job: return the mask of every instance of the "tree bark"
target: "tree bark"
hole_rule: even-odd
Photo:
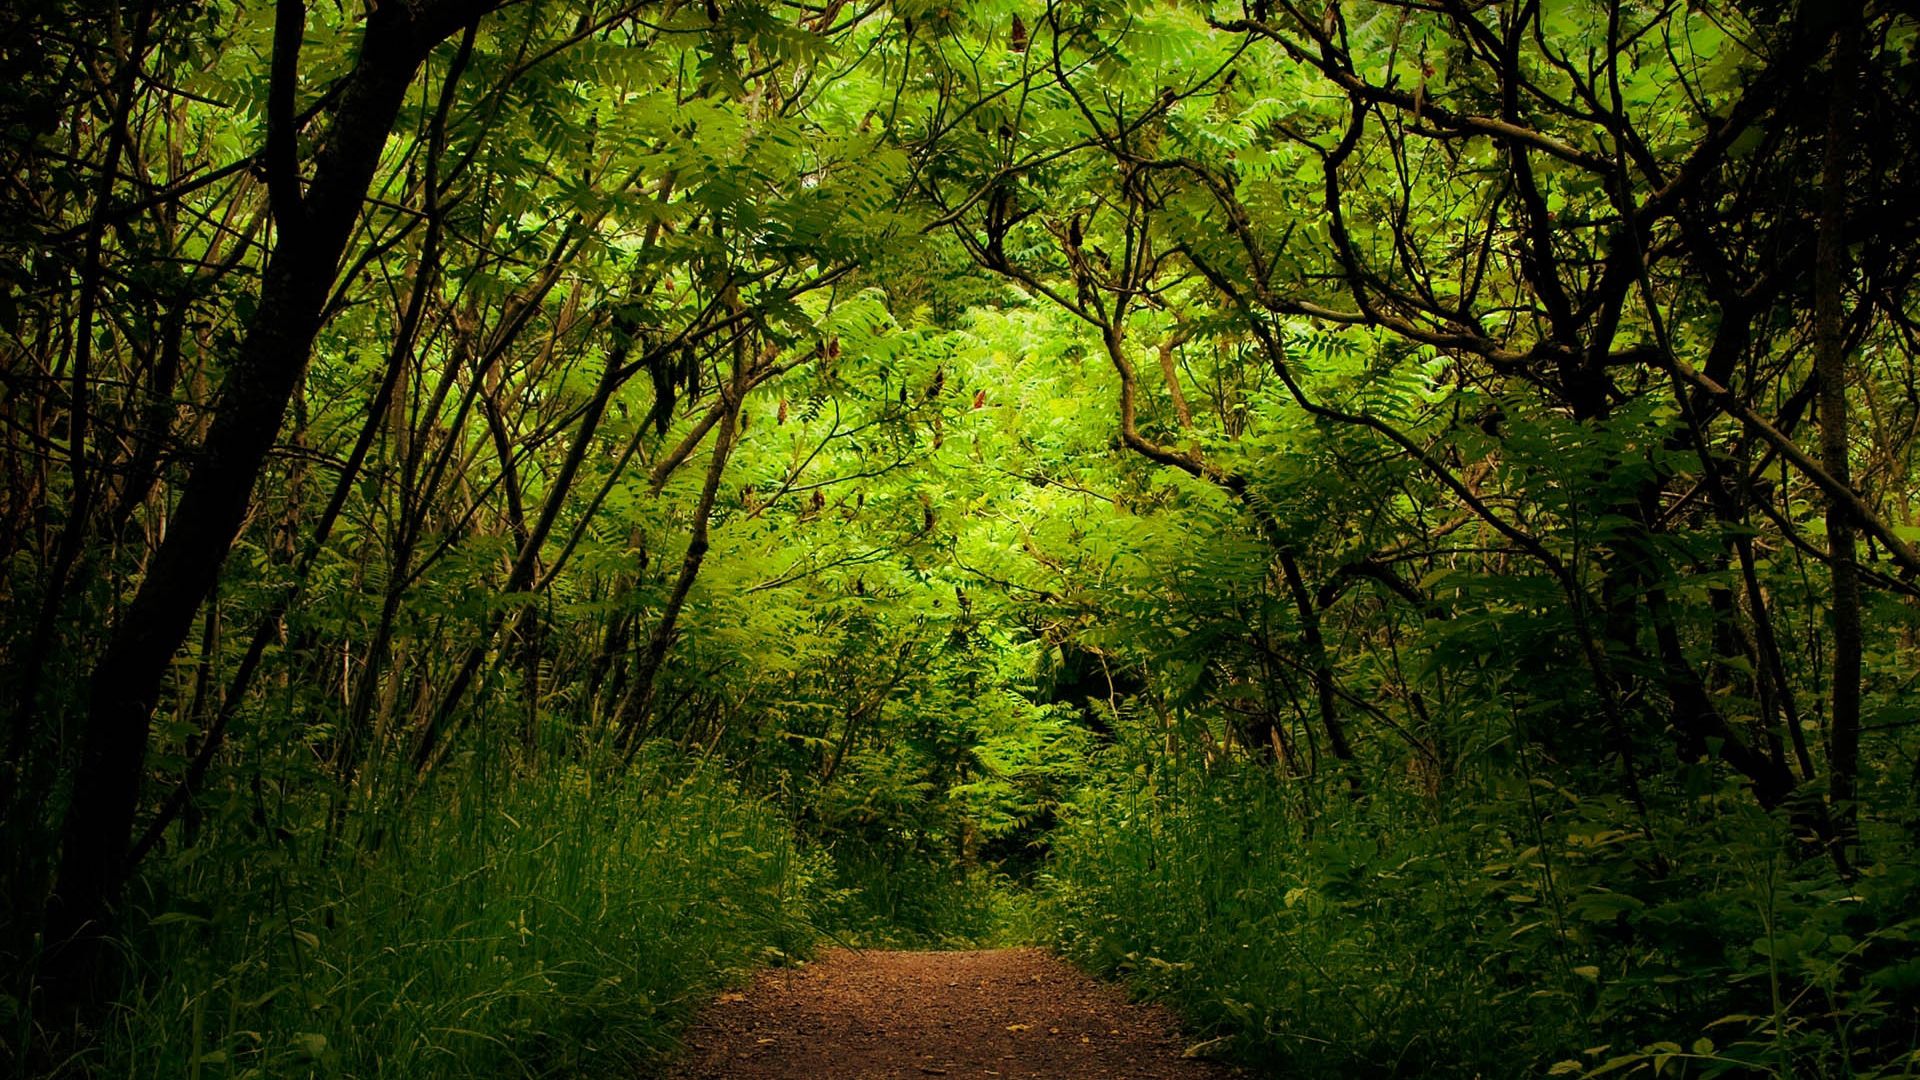
[[[121,886],[144,772],[150,721],[167,671],[243,522],[254,485],[302,377],[341,260],[387,138],[417,68],[437,40],[490,9],[493,0],[447,0],[431,5],[383,4],[369,14],[358,59],[316,158],[306,195],[281,193],[276,210],[295,217],[277,222],[278,237],[264,276],[256,309],[221,387],[216,411],[166,536],[129,607],[115,625],[93,674],[74,797],[64,816],[60,865],[47,912],[47,942],[64,955],[48,966],[65,986],[56,994],[77,1005],[99,968],[101,937]]]
[[[735,442],[742,399],[752,383],[748,363],[737,346],[731,383],[722,389],[718,404],[717,433],[695,512],[691,534],[672,593],[650,637],[646,648],[640,655],[633,682],[618,713],[618,737],[625,743],[628,756],[639,746],[639,733],[652,709],[657,677],[677,631],[678,619],[700,571],[709,547],[709,526],[720,485]]]
[[[1357,800],[1364,794],[1355,757],[1337,706],[1337,689],[1331,662],[1322,632],[1319,615],[1293,553],[1282,549],[1279,559],[1289,593],[1295,604],[1312,671],[1316,699],[1323,727],[1327,734],[1331,750],[1344,772],[1350,795]]]
[[[1843,298],[1844,225],[1854,86],[1860,64],[1860,26],[1857,17],[1842,22],[1833,54],[1814,275],[1815,355],[1821,467],[1841,486],[1851,486]],[[1835,496],[1828,501],[1826,517],[1830,555],[1834,656],[1827,740],[1830,797],[1834,808],[1836,855],[1843,866],[1848,865],[1857,831],[1855,803],[1858,760],[1862,658],[1861,604],[1856,545],[1856,524],[1850,506]]]

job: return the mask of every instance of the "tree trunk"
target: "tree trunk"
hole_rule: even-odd
[[[1289,551],[1281,550],[1279,557],[1288,590],[1294,601],[1312,671],[1315,694],[1323,727],[1328,737],[1330,749],[1343,771],[1351,798],[1360,799],[1364,793],[1355,756],[1339,713],[1333,670],[1323,636],[1318,612],[1294,557]]]
[[[634,678],[618,713],[618,734],[630,756],[639,745],[641,729],[652,709],[657,677],[677,631],[678,618],[698,576],[709,547],[709,526],[718,491],[735,442],[737,421],[744,395],[751,384],[747,363],[737,348],[731,385],[722,389],[715,441],[695,513],[690,538],[671,595],[639,659]]]
[[[1854,85],[1859,67],[1860,29],[1857,18],[1845,20],[1839,31],[1832,66],[1815,267],[1815,371],[1817,376],[1821,466],[1840,486],[1850,485],[1843,298],[1844,221]],[[1856,524],[1849,505],[1836,497],[1830,498],[1826,516],[1831,568],[1834,662],[1827,739],[1830,796],[1834,806],[1836,856],[1847,866],[1857,830],[1855,805],[1859,734],[1862,633],[1856,545]]]
[[[61,860],[48,912],[46,941],[63,955],[46,970],[59,972],[65,999],[77,1004],[99,967],[101,934],[119,892],[144,772],[150,721],[165,675],[244,520],[253,486],[279,431],[288,404],[303,375],[333,281],[389,133],[417,67],[438,38],[487,11],[487,0],[448,0],[433,6],[380,5],[369,15],[358,60],[322,144],[305,197],[275,202],[294,218],[277,222],[278,238],[263,279],[257,306],[219,393],[217,409],[165,538],[129,607],[117,622],[93,675],[74,797],[64,817]]]

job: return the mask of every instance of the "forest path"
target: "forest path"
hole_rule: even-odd
[[[689,1030],[686,1060],[668,1074],[675,1080],[918,1080],[930,1076],[1064,1080],[1215,1080],[1240,1075],[1220,1065],[1181,1057],[1185,1043],[1166,1009],[1129,1003],[1118,989],[1101,984],[1038,948],[996,950],[923,952],[830,950],[802,968],[762,971],[746,990],[721,995]]]

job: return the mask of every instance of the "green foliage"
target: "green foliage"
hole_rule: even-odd
[[[64,1073],[127,1076],[628,1076],[657,1062],[701,993],[759,964],[803,958],[813,939],[811,902],[821,866],[798,855],[784,821],[708,768],[692,768],[652,755],[627,776],[597,781],[579,769],[515,778],[478,763],[446,772],[378,839],[329,841],[322,819],[184,851],[164,861],[149,893],[135,900],[129,994],[105,1023],[100,1047],[67,1063]]]
[[[0,1052],[18,1073],[202,1077],[626,1073],[656,1063],[689,1007],[719,983],[827,940],[935,945],[1041,939],[1162,999],[1249,1061],[1291,1075],[1911,1076],[1920,1044],[1920,590],[1920,341],[1920,132],[1912,13],[1814,3],[1023,3],[516,5],[470,0],[364,5],[28,2],[0,13],[0,344],[0,740]],[[50,941],[80,881],[109,948],[58,971],[97,938]],[[373,134],[364,190],[331,191],[344,135]],[[398,99],[385,132],[336,128],[382,86]],[[154,655],[152,685],[125,688],[114,643]],[[253,355],[247,342],[299,323],[298,355]],[[235,519],[190,529],[213,484]],[[404,9],[432,39],[380,47]],[[183,548],[206,578],[155,571]],[[131,853],[94,882],[85,853]]]
[[[1617,800],[1580,798],[1546,781],[1434,804],[1382,799],[1352,804],[1334,793],[1312,813],[1266,769],[1238,766],[1205,772],[1187,762],[1158,762],[1086,791],[1057,841],[1048,897],[1058,946],[1086,965],[1179,1006],[1198,1025],[1229,1038],[1236,1054],[1281,1076],[1659,1075],[1900,1076],[1910,1073],[1920,927],[1912,915],[1920,880],[1907,866],[1886,868],[1849,885],[1799,847],[1781,821],[1752,809],[1738,792],[1708,793],[1656,816],[1654,842]]]

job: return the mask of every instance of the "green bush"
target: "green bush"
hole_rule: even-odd
[[[1654,814],[1651,841],[1625,806],[1538,782],[1442,808],[1378,796],[1361,802],[1326,797],[1308,826],[1296,796],[1266,768],[1243,764],[1212,771],[1170,765],[1085,792],[1057,840],[1048,898],[1058,946],[1083,964],[1178,1005],[1204,1031],[1231,1041],[1243,1059],[1287,1076],[1507,1076],[1638,1072],[1644,1075],[1912,1076],[1920,994],[1920,879],[1909,865],[1885,862],[1850,883],[1737,790],[1670,802]]]

